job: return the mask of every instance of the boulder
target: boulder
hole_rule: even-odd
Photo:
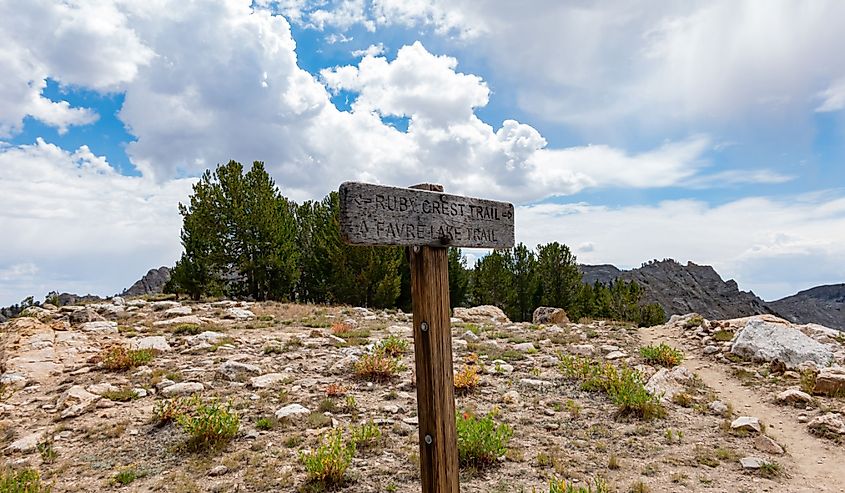
[[[248,320],[254,318],[255,314],[250,310],[238,307],[230,307],[225,310],[223,317],[228,319],[243,320]]]
[[[256,376],[261,374],[261,369],[257,366],[233,360],[228,360],[221,365],[217,370],[217,374],[221,377],[229,381],[244,382],[252,376]]]
[[[88,307],[83,307],[83,308],[71,311],[69,315],[69,321],[73,324],[80,324],[88,322],[102,321],[106,320],[94,310]]]
[[[192,314],[192,309],[188,306],[183,306],[175,306],[171,308],[164,310],[163,315],[166,317],[174,317],[190,315]]]
[[[649,379],[645,386],[646,390],[651,394],[659,397],[662,403],[667,404],[671,402],[676,394],[682,393],[685,389],[694,379],[694,375],[686,367],[680,366],[672,368],[662,368],[653,375]]]
[[[564,309],[553,307],[539,307],[534,310],[532,318],[532,322],[537,325],[544,324],[548,325],[561,324],[568,324],[570,321]]]
[[[165,326],[181,324],[193,324],[200,325],[204,323],[204,320],[199,317],[195,315],[188,315],[186,316],[180,316],[173,318],[153,322],[153,326]]]
[[[118,334],[118,326],[117,322],[105,321],[93,321],[84,323],[80,326],[80,330],[84,332],[92,332],[106,334]]]
[[[742,416],[737,418],[731,422],[731,430],[740,430],[759,433],[762,430],[759,418],[755,417]]]
[[[149,349],[161,352],[169,352],[172,348],[168,343],[164,336],[147,336],[149,337],[144,337],[133,339],[130,344],[130,349]]]
[[[525,342],[525,343],[521,343],[517,344],[514,345],[514,349],[518,351],[532,353],[537,351],[532,342]]]
[[[57,407],[61,412],[60,417],[64,419],[78,416],[89,411],[94,408],[100,396],[87,391],[80,385],[75,385],[70,388],[61,396],[57,402]]]
[[[280,420],[286,420],[296,422],[304,420],[311,412],[310,410],[299,404],[291,404],[278,409],[275,413],[276,418]]]
[[[154,311],[160,311],[170,309],[182,305],[176,301],[170,301],[164,300],[166,301],[156,301],[149,304],[150,308]]]
[[[776,441],[769,437],[761,434],[756,437],[754,441],[754,446],[756,449],[768,454],[775,455],[780,455],[784,454],[784,450]]]
[[[587,344],[582,344],[580,345],[570,345],[568,349],[569,353],[574,355],[586,357],[590,357],[594,355],[596,351],[595,345]]]
[[[36,306],[31,306],[24,309],[19,315],[21,317],[30,317],[35,318],[43,322],[47,322],[53,319],[54,315],[52,311]]]
[[[286,380],[290,376],[280,373],[270,373],[250,378],[250,387],[259,389],[271,388]]]
[[[779,402],[793,404],[807,404],[812,403],[814,397],[796,388],[792,388],[779,393],[775,398]]]
[[[815,385],[812,392],[819,395],[838,396],[845,396],[845,368],[837,366],[838,367],[822,368],[816,376]]]
[[[756,457],[745,457],[740,459],[740,463],[743,469],[749,470],[753,470],[760,469],[765,462],[763,459]]]
[[[826,436],[845,435],[845,421],[840,413],[828,413],[814,418],[807,424],[810,431],[818,435]]]
[[[755,361],[771,362],[777,360],[782,362],[790,369],[797,368],[801,363],[812,362],[821,367],[829,366],[833,359],[833,354],[829,348],[807,336],[793,326],[773,323],[757,318],[752,318],[736,336],[731,347],[732,354]]]
[[[44,438],[46,432],[42,431],[35,432],[18,439],[12,443],[6,448],[6,452],[12,453],[13,452],[27,453],[35,451],[39,442]]]
[[[466,308],[456,307],[453,311],[453,315],[464,322],[475,323],[487,323],[506,324],[511,322],[501,309],[495,306],[489,305],[475,306],[477,307]]]
[[[162,388],[160,392],[165,397],[170,397],[191,395],[202,391],[204,388],[203,384],[198,382],[180,382]]]

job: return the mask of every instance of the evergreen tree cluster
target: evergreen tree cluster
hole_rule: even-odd
[[[204,296],[226,296],[259,300],[287,300],[303,302],[352,304],[358,306],[411,308],[410,289],[410,268],[403,247],[367,247],[346,245],[339,236],[339,196],[333,192],[320,201],[308,201],[298,205],[281,194],[261,162],[255,162],[247,172],[239,162],[231,161],[204,174],[194,186],[189,204],[178,206],[184,221],[181,236],[184,251],[164,290],[198,299]],[[634,283],[583,285],[576,259],[567,246],[556,242],[538,246],[536,253],[522,244],[510,249],[496,251],[478,260],[471,269],[459,249],[449,248],[448,259],[451,306],[489,304],[499,306],[515,321],[531,320],[533,310],[540,305],[564,308],[571,317],[603,317],[642,323],[662,322],[665,317],[659,306],[640,306],[641,287]]]
[[[641,326],[648,326],[664,323],[666,316],[659,304],[642,304],[643,289],[636,282],[620,280],[609,283],[584,284],[575,257],[566,245],[553,242],[537,247],[536,253],[521,243],[514,248],[495,251],[476,261],[474,268],[469,272],[470,286],[467,300],[471,305],[486,304],[498,306],[514,321],[531,321],[534,309],[539,306],[563,307],[570,319],[577,320],[583,317],[608,319],[633,322]]]

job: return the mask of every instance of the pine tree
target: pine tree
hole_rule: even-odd
[[[538,283],[536,270],[537,264],[535,254],[521,242],[514,248],[505,252],[505,263],[509,274],[508,283],[509,287],[506,305],[506,312],[511,320],[518,321],[530,321],[538,301]]]
[[[575,308],[578,294],[582,284],[582,275],[576,263],[576,259],[567,246],[555,242],[538,246],[537,265],[538,278],[541,291],[540,301],[542,305],[562,308],[568,312]]]
[[[469,274],[466,268],[466,260],[463,256],[460,248],[449,248],[448,253],[448,267],[450,300],[450,305],[452,308],[463,305],[467,297],[469,281]]]

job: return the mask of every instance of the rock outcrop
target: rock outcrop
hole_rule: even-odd
[[[798,368],[802,363],[811,362],[820,367],[825,367],[831,364],[834,357],[833,352],[826,346],[806,335],[796,328],[759,319],[751,319],[736,337],[731,348],[731,353],[750,360],[767,362],[780,361],[790,369]]]
[[[772,308],[783,317],[795,323],[815,323],[839,330],[845,330],[845,283],[839,284],[814,287],[791,296],[768,303]]]
[[[171,269],[163,266],[156,269],[151,269],[142,278],[137,281],[130,287],[122,292],[120,296],[139,296],[147,294],[157,294],[162,292],[165,284],[170,279]]]

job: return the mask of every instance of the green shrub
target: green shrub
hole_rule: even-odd
[[[266,417],[262,417],[256,420],[255,426],[257,430],[267,431],[273,429],[274,423],[272,419]]]
[[[410,346],[408,341],[393,335],[391,335],[379,343],[378,348],[382,350],[386,354],[392,357],[397,357],[406,353]]]
[[[355,374],[360,378],[371,381],[386,381],[398,374],[404,367],[398,359],[390,356],[381,350],[377,349],[370,353],[365,354],[355,363]]]
[[[609,363],[599,362],[587,358],[575,357],[559,353],[561,371],[568,378],[580,382],[583,390],[605,393],[617,407],[618,416],[629,417],[634,417],[647,420],[665,416],[665,410],[657,397],[652,395],[646,390],[639,372],[625,366],[618,368]]]
[[[727,342],[732,340],[735,334],[734,331],[728,330],[717,330],[713,335],[713,340],[721,342]]]
[[[683,353],[680,351],[669,346],[662,342],[659,346],[647,346],[640,348],[640,354],[646,362],[653,365],[657,365],[669,368],[677,366],[683,361]]]
[[[565,480],[551,479],[549,485],[549,493],[609,493],[610,491],[606,482],[601,478],[596,478],[592,481],[590,481],[585,485],[577,485],[573,483],[570,483]]]
[[[174,334],[179,335],[196,335],[202,332],[203,330],[199,324],[191,323],[180,323],[175,326],[172,330]]]
[[[199,404],[199,396],[195,395],[190,397],[183,397],[159,401],[154,404],[152,421],[157,426],[162,426],[171,422],[175,422],[182,415],[191,413]]]
[[[101,396],[113,401],[122,402],[127,402],[138,398],[138,394],[133,389],[128,387],[123,388],[118,390],[102,392]]]
[[[338,428],[329,432],[321,438],[319,446],[314,450],[307,453],[300,452],[299,457],[305,468],[308,482],[318,483],[322,486],[328,488],[342,484],[345,479],[345,473],[350,464],[356,449],[354,441],[345,444],[342,435],[342,430]]]
[[[229,404],[224,405],[215,400],[205,403],[201,403],[188,413],[184,413],[177,416],[176,421],[189,434],[188,449],[194,451],[218,448],[226,444],[237,434],[240,423],[239,416],[231,408]]]
[[[457,440],[458,445],[459,461],[462,466],[484,467],[491,464],[507,452],[507,446],[513,434],[512,429],[506,424],[496,424],[491,415],[479,418],[469,413],[459,413],[456,418]]]
[[[151,349],[143,349],[131,350],[121,345],[114,345],[104,350],[101,354],[102,364],[105,369],[116,371],[124,371],[150,362],[155,357],[155,351]]]
[[[54,449],[54,440],[52,435],[48,435],[41,441],[37,443],[36,447],[42,459],[46,463],[54,463],[59,453]]]
[[[121,485],[125,486],[130,484],[140,477],[143,476],[133,467],[127,467],[118,471],[112,478],[112,483]]]
[[[371,448],[378,444],[382,436],[381,431],[371,418],[370,421],[361,425],[351,429],[351,438],[356,447],[363,448]]]
[[[46,485],[42,485],[39,472],[33,469],[28,469],[14,470],[7,468],[0,468],[0,493],[50,493],[51,487]]]
[[[699,315],[695,315],[685,321],[683,327],[687,329],[691,329],[693,328],[702,326],[704,323],[704,318]]]

